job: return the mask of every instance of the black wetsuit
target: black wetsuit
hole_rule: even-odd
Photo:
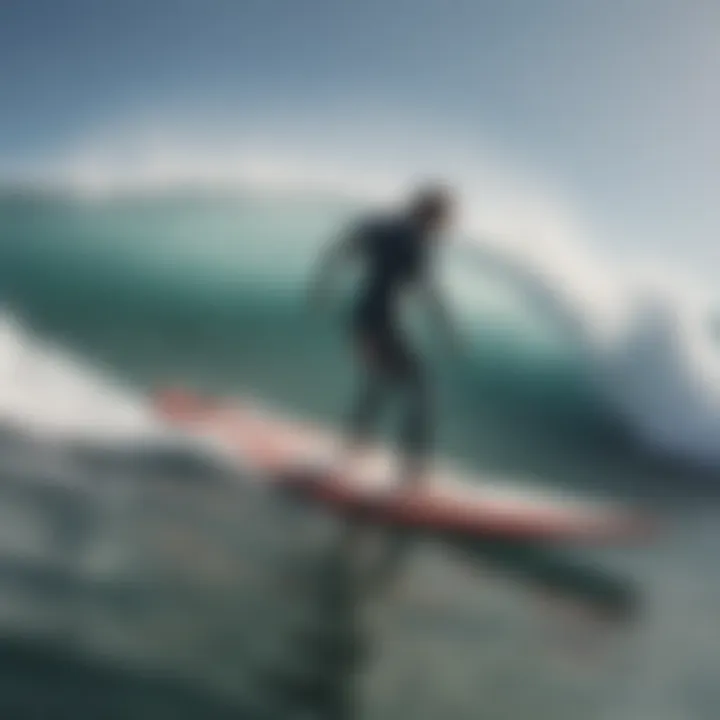
[[[356,245],[364,262],[365,277],[354,304],[352,315],[352,326],[355,336],[371,353],[379,371],[391,375],[403,375],[413,371],[412,365],[416,361],[403,331],[400,316],[400,296],[406,286],[420,279],[425,270],[427,241],[416,228],[403,219],[373,220],[362,225],[357,235]]]
[[[400,314],[400,300],[403,290],[409,285],[422,280],[428,264],[429,239],[423,235],[422,231],[405,218],[391,218],[370,221],[362,225],[356,235],[355,247],[364,262],[365,277],[353,306],[351,318],[352,333],[362,355],[367,375],[354,407],[351,419],[351,430],[358,438],[364,438],[379,409],[379,404],[389,389],[399,388],[408,392],[403,432],[405,450],[414,453],[427,451],[430,429],[429,395],[423,365],[403,330]]]

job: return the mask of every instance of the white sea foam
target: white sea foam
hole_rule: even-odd
[[[72,440],[76,439],[121,442],[153,438],[162,439],[170,436],[154,418],[143,400],[86,361],[74,356],[68,351],[41,339],[7,310],[0,313],[0,423],[26,432],[51,438]]]
[[[574,248],[563,257],[557,248],[552,258],[539,261],[530,253],[498,247],[497,243],[478,241],[473,246],[480,265],[497,276],[503,277],[537,314],[564,334],[583,358],[588,378],[606,410],[615,416],[638,441],[651,451],[703,464],[720,464],[720,350],[713,324],[714,296],[678,273],[658,272],[645,265],[632,268],[612,266]]]

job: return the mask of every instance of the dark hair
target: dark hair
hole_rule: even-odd
[[[453,196],[451,191],[447,186],[437,184],[423,186],[414,192],[410,205],[410,209],[413,214],[425,218],[434,218],[446,214],[451,208],[454,202]]]

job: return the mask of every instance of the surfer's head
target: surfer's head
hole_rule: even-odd
[[[454,210],[455,201],[451,192],[447,187],[437,184],[424,186],[415,191],[410,201],[409,212],[414,221],[419,223],[426,230],[432,232],[441,230],[450,223]]]

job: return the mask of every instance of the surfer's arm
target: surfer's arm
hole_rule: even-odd
[[[341,266],[354,257],[356,253],[359,241],[359,232],[354,229],[327,245],[320,254],[310,288],[310,301],[314,304],[319,304],[325,301],[329,295],[332,284]]]
[[[433,276],[428,276],[423,279],[422,284],[422,293],[425,301],[425,305],[433,323],[438,329],[442,335],[447,345],[456,350],[460,344],[458,335],[455,324],[437,281]]]

